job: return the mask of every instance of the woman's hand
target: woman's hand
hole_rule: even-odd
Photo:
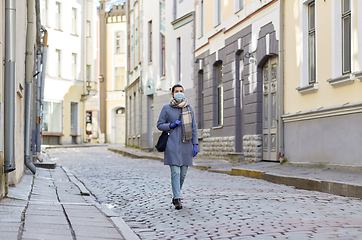
[[[175,122],[170,124],[170,128],[175,128],[176,126],[180,126],[182,122],[180,120],[176,120]]]
[[[194,144],[193,147],[193,156],[194,158],[197,154],[198,152],[197,144]]]

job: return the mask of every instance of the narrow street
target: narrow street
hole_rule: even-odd
[[[275,184],[261,180],[210,172],[189,168],[182,194],[183,209],[179,211],[174,209],[171,203],[172,196],[169,167],[158,161],[143,159],[133,159],[108,151],[105,146],[95,148],[60,148],[47,150],[52,161],[69,170],[88,188],[101,204],[108,206],[121,216],[124,220],[141,239],[297,239],[358,239],[362,234],[362,203],[360,199],[345,197],[318,192],[295,189],[294,187]]]

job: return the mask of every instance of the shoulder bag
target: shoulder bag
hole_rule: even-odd
[[[156,148],[158,152],[164,152],[166,148],[167,143],[169,135],[173,130],[172,128],[170,131],[163,131],[158,140],[157,144],[155,145],[155,149]]]

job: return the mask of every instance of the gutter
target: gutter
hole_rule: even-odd
[[[15,60],[16,53],[15,49],[16,39],[16,11],[15,0],[5,0],[5,72],[4,95],[4,173],[8,173],[13,171],[16,169],[15,164],[15,66],[16,58]]]
[[[32,86],[33,78],[34,56],[35,34],[35,26],[36,28],[34,9],[35,11],[35,0],[27,0],[27,25],[26,48],[25,83],[25,128],[24,135],[25,133],[24,150],[24,158],[25,164],[35,175],[36,169],[32,161],[31,148],[31,123],[32,101]]]

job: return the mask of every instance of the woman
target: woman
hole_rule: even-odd
[[[169,103],[165,104],[162,109],[157,122],[157,128],[162,131],[172,131],[169,136],[166,148],[164,154],[164,164],[170,166],[173,197],[172,202],[177,210],[182,209],[181,198],[181,191],[183,183],[185,179],[188,167],[193,165],[192,157],[195,157],[198,152],[197,145],[198,145],[197,128],[193,109],[184,97],[184,89],[182,85],[177,84],[172,87],[172,97]]]

